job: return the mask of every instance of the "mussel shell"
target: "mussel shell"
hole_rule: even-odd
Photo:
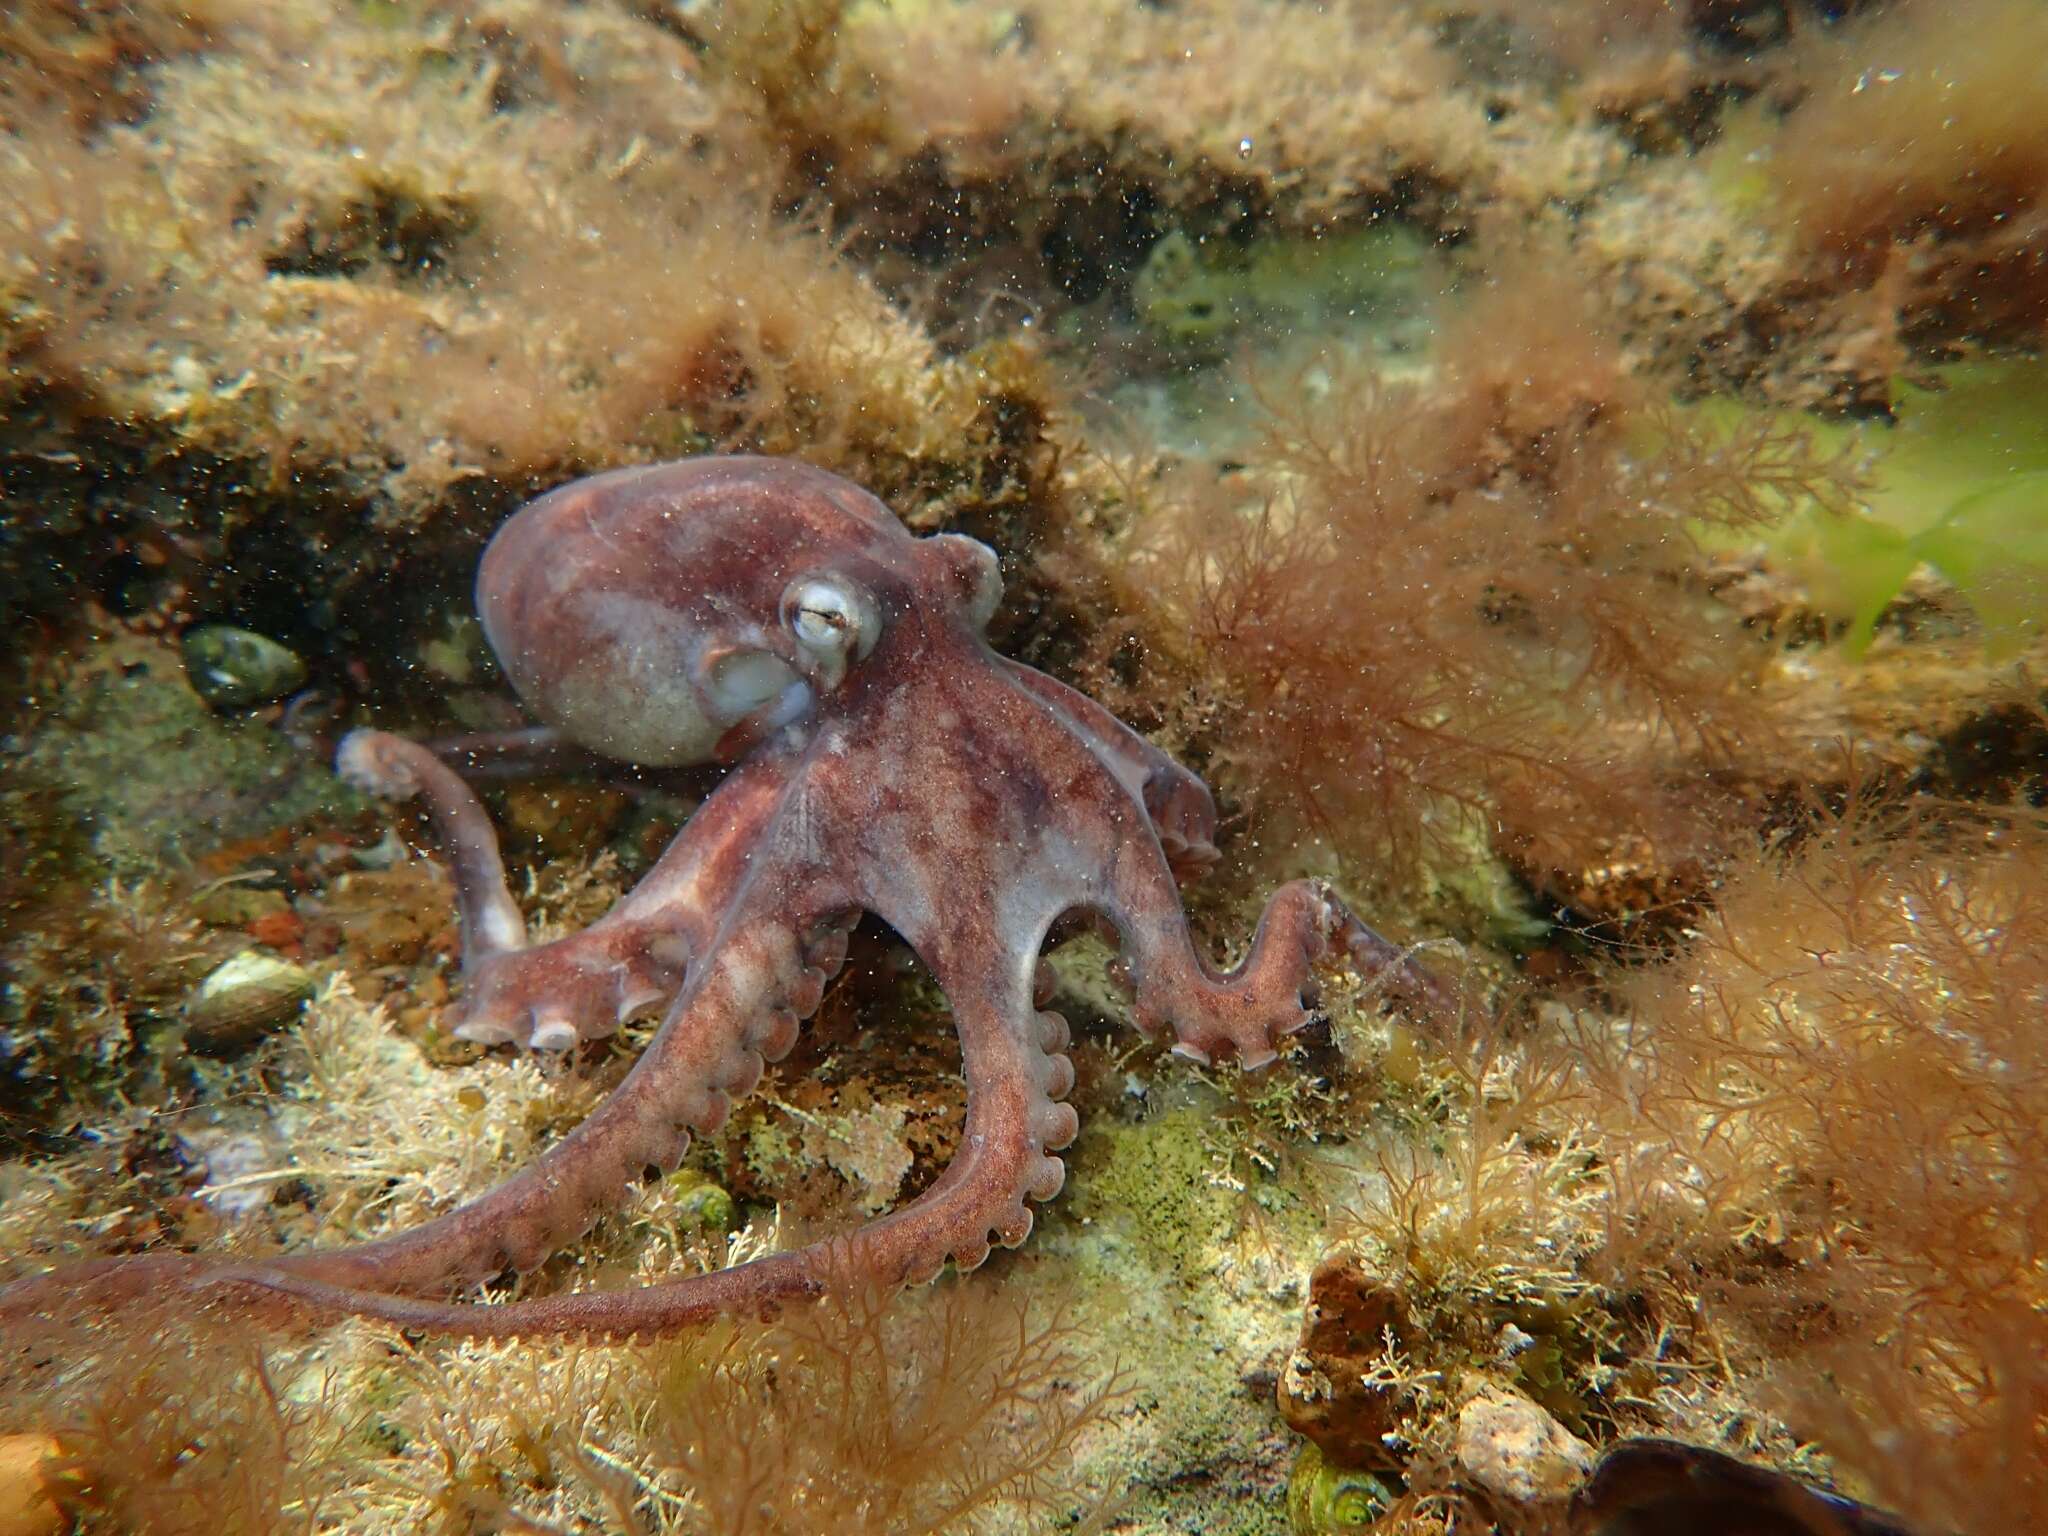
[[[194,690],[209,703],[221,708],[241,708],[279,698],[302,686],[308,673],[304,662],[295,652],[265,635],[227,625],[206,625],[186,633],[180,645],[187,673]]]
[[[206,977],[184,1003],[187,1045],[204,1054],[226,1054],[246,1047],[273,1026],[294,1016],[303,1002],[313,993],[317,978],[308,969],[265,951],[250,949],[230,958]]]

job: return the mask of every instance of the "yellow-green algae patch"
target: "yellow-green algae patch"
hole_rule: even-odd
[[[2048,610],[2048,366],[2035,359],[1995,359],[1935,369],[1925,381],[1894,380],[1889,423],[1805,422],[1820,444],[1859,463],[1865,479],[1846,508],[1801,502],[1768,538],[1768,545],[1807,585],[1819,606],[1848,623],[1847,644],[1858,655],[1868,646],[1880,617],[1922,563],[1934,568],[1973,612],[1995,657],[2015,656],[2041,630],[2041,615]],[[1692,408],[1712,420],[1739,423],[1756,408],[1719,398]]]
[[[1127,1513],[1137,1531],[1189,1529],[1274,1536],[1287,1530],[1282,1490],[1295,1443],[1273,1409],[1273,1376],[1299,1325],[1300,1282],[1322,1246],[1316,1223],[1300,1202],[1285,1198],[1246,1221],[1246,1191],[1232,1187],[1215,1135],[1224,1097],[1170,1064],[1143,1091],[1163,1105],[1133,1120],[1097,1112],[1070,1153],[1068,1190],[1033,1239],[1038,1259],[1049,1260],[1047,1282],[1070,1288],[1094,1354],[1125,1363],[1132,1394],[1117,1439],[1094,1452],[1130,1468],[1134,1487]]]

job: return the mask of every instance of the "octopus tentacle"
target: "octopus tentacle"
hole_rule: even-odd
[[[337,750],[336,773],[365,793],[396,799],[421,798],[454,868],[462,927],[462,961],[466,971],[495,955],[524,947],[526,936],[523,914],[509,892],[495,832],[477,796],[449,766],[420,744],[382,731],[360,730],[349,732]]]
[[[1245,959],[1230,972],[1217,974],[1195,950],[1176,904],[1171,916],[1121,903],[1111,912],[1124,938],[1126,963],[1134,992],[1134,1023],[1148,1035],[1170,1025],[1175,1035],[1175,1051],[1204,1063],[1232,1051],[1246,1068],[1258,1068],[1276,1060],[1278,1043],[1310,1022],[1305,995],[1313,986],[1312,966],[1326,947],[1327,909],[1307,881],[1283,885],[1268,903]]]
[[[764,1315],[824,1293],[843,1276],[884,1285],[928,1281],[949,1260],[966,1269],[982,1263],[994,1243],[1015,1247],[1033,1227],[1029,1201],[1050,1201],[1064,1184],[1064,1164],[1054,1154],[1076,1135],[1077,1117],[1061,1100],[1073,1084],[1065,1020],[1031,1005],[1035,963],[1023,962],[995,974],[938,972],[955,1013],[970,1090],[961,1150],[932,1187],[908,1205],[848,1235],[714,1272],[623,1291],[582,1292],[492,1306],[442,1302],[391,1294],[392,1287],[365,1288],[340,1267],[291,1263],[239,1267],[217,1281],[255,1302],[270,1298],[316,1316],[363,1315],[404,1327],[470,1337],[623,1336],[671,1333],[722,1315]]]
[[[1183,879],[1199,878],[1220,857],[1213,841],[1218,823],[1213,797],[1202,780],[1128,726],[1101,704],[1045,673],[1006,658],[999,658],[1005,678],[1050,710],[1087,744],[1097,759],[1145,809],[1176,876]]]
[[[1461,1014],[1466,1001],[1456,989],[1416,962],[1410,949],[1397,945],[1363,922],[1323,881],[1313,881],[1331,914],[1331,940],[1343,951],[1360,973],[1422,1014],[1434,1030],[1446,1032]]]
[[[692,1133],[709,1134],[723,1124],[733,1100],[753,1089],[766,1063],[784,1056],[796,1039],[799,1017],[815,1009],[836,953],[843,958],[843,918],[831,913],[804,932],[765,917],[734,924],[715,947],[627,1078],[582,1125],[517,1174],[454,1211],[398,1235],[340,1249],[288,1255],[258,1263],[216,1263],[195,1255],[148,1255],[75,1268],[0,1290],[0,1323],[88,1298],[106,1306],[175,1288],[202,1300],[286,1298],[317,1312],[381,1317],[398,1322],[434,1316],[455,1332],[527,1330],[469,1328],[461,1319],[518,1310],[404,1301],[405,1296],[475,1283],[507,1269],[528,1271],[587,1230],[651,1168],[670,1171],[679,1163]]]
[[[1196,950],[1163,853],[1151,858],[1129,849],[1117,865],[1106,908],[1123,942],[1123,965],[1133,992],[1134,1022],[1147,1035],[1171,1026],[1175,1051],[1204,1063],[1230,1052],[1247,1068],[1259,1068],[1276,1060],[1278,1043],[1307,1024],[1316,988],[1314,966],[1336,944],[1367,974],[1381,975],[1428,1013],[1447,1014],[1451,1003],[1442,986],[1354,915],[1324,881],[1298,880],[1283,885],[1269,899],[1244,960],[1230,972],[1216,973]]]
[[[815,1010],[826,979],[815,962],[825,956],[782,921],[764,917],[734,923],[687,982],[662,1026],[620,1086],[575,1130],[505,1182],[455,1211],[396,1236],[330,1253],[312,1253],[276,1261],[265,1269],[346,1287],[413,1292],[475,1282],[502,1271],[534,1269],[559,1247],[580,1236],[649,1169],[673,1170],[695,1134],[710,1134],[723,1125],[734,1099],[752,1091],[766,1063],[786,1055],[797,1035],[798,1019]]]
[[[566,778],[602,785],[638,798],[657,791],[699,800],[715,786],[716,778],[704,767],[642,765],[625,762],[574,742],[549,726],[532,726],[513,729],[432,737],[422,744],[470,783]]]
[[[466,779],[513,779],[575,775],[601,777],[619,771],[620,764],[569,740],[550,727],[542,726],[510,730],[460,734],[433,739],[423,745]]]
[[[488,1045],[511,1042],[535,1050],[567,1050],[581,1041],[605,1037],[627,1020],[673,997],[698,946],[685,922],[669,930],[647,923],[616,922],[591,928],[542,945],[494,956],[465,974],[464,991],[452,1010],[454,1035]]]
[[[1064,1182],[1065,1166],[1055,1153],[1070,1144],[1078,1130],[1078,1115],[1063,1100],[1074,1084],[1074,1071],[1065,1053],[1069,1031],[1062,1015],[1031,1006],[1034,963],[1015,975],[948,974],[945,965],[934,966],[951,1005],[970,1091],[961,1150],[922,1199],[872,1225],[885,1273],[900,1281],[930,1280],[949,1258],[963,1270],[979,1266],[994,1243],[1013,1248],[1026,1240],[1034,1221],[1027,1201],[1043,1203],[1057,1195]]]
[[[773,811],[786,774],[781,759],[765,758],[730,776],[693,816],[684,831],[625,899],[590,927],[552,942],[526,947],[523,921],[506,890],[495,834],[472,790],[427,748],[378,732],[361,731],[345,739],[338,762],[354,783],[378,793],[423,792],[437,832],[455,865],[464,939],[464,987],[453,1013],[453,1033],[485,1044],[514,1043],[534,1049],[559,1050],[611,1034],[625,1020],[672,998],[692,957],[702,953],[749,864],[748,850]],[[487,941],[516,925],[518,940],[507,946]]]

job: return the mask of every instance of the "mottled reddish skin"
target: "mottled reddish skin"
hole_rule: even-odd
[[[624,471],[564,486],[511,519],[484,558],[478,593],[495,646],[530,708],[554,722],[561,679],[579,669],[602,680],[627,668],[594,635],[588,603],[620,596],[676,616],[673,642],[765,650],[810,680],[795,718],[720,724],[724,749],[745,754],[637,889],[585,932],[529,949],[480,805],[460,779],[424,748],[380,733],[358,733],[342,745],[343,770],[386,794],[421,794],[455,860],[466,932],[463,1027],[481,1037],[564,1043],[607,1032],[637,1006],[672,999],[662,1026],[622,1085],[576,1131],[499,1187],[445,1216],[383,1241],[248,1264],[145,1258],[63,1272],[0,1293],[0,1318],[75,1286],[125,1291],[173,1285],[466,1335],[655,1332],[816,1295],[832,1271],[891,1284],[981,1262],[993,1241],[1017,1245],[1064,1178],[1056,1152],[1076,1134],[1064,1020],[1033,1005],[1038,954],[1054,920],[1076,909],[1101,915],[1121,935],[1139,1029],[1171,1029],[1185,1054],[1268,1063],[1278,1040],[1304,1023],[1311,962],[1333,938],[1373,970],[1401,962],[1319,885],[1295,881],[1274,895],[1245,964],[1221,977],[1191,945],[1172,871],[1213,858],[1214,805],[1200,782],[1081,694],[991,652],[979,631],[995,596],[993,556],[962,537],[913,539],[880,503],[839,478],[791,462],[721,458]],[[916,950],[951,1002],[970,1094],[960,1154],[925,1195],[837,1242],[643,1288],[474,1306],[434,1298],[510,1267],[526,1271],[581,1233],[649,1168],[669,1169],[790,1046],[844,956],[846,931],[863,910],[878,914]],[[881,625],[871,650],[836,675],[795,642],[780,607],[787,588],[819,571],[866,590]],[[603,748],[608,711],[584,708],[582,745]],[[617,720],[633,722],[634,686],[618,687]]]

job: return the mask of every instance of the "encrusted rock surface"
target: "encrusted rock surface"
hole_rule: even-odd
[[[1354,1254],[1340,1253],[1325,1259],[1314,1271],[1301,1339],[1281,1374],[1277,1390],[1280,1411],[1293,1429],[1315,1442],[1328,1458],[1351,1467],[1392,1465],[1383,1437],[1395,1430],[1412,1400],[1408,1388],[1385,1379],[1375,1368],[1392,1347],[1400,1347],[1414,1331],[1406,1301],[1400,1289],[1370,1269]]]

